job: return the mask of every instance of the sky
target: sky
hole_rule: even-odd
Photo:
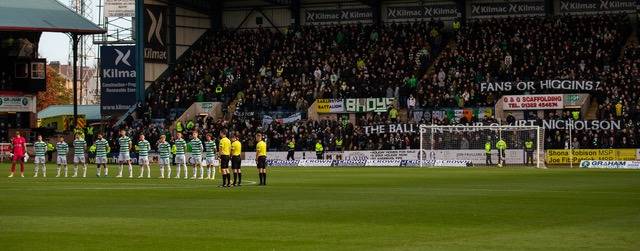
[[[70,39],[68,35],[64,33],[56,33],[44,32],[41,37],[39,47],[39,52],[41,57],[46,58],[48,62],[55,61],[60,61],[61,64],[65,64],[69,61],[70,43]]]
[[[61,64],[65,64],[69,63],[70,45],[70,37],[64,33],[59,33],[43,32],[39,44],[39,52],[40,56],[47,59],[47,62],[56,61],[60,61]],[[98,22],[98,5],[101,0],[84,0],[85,2],[90,8],[89,12],[93,13],[92,21],[97,24]],[[56,0],[70,7],[72,0]],[[98,46],[94,46],[94,51],[98,50]],[[89,64],[89,66],[93,66],[93,64]]]

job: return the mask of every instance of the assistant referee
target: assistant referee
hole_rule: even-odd
[[[229,166],[230,155],[231,149],[231,142],[227,137],[225,132],[221,130],[220,135],[221,138],[219,143],[220,161],[220,166],[223,179],[222,187],[230,187],[230,175],[228,170]]]
[[[233,173],[233,186],[241,186],[242,177],[241,170],[241,156],[242,146],[239,140],[238,139],[238,135],[233,133],[232,137],[231,150],[231,166]]]
[[[256,145],[256,160],[259,176],[260,184],[258,185],[266,185],[266,164],[267,150],[267,146],[265,142],[263,141],[262,134],[257,132],[256,137],[256,141],[258,142]]]

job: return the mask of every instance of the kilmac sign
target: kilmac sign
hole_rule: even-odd
[[[560,13],[567,14],[587,14],[610,13],[631,13],[635,12],[635,5],[634,0],[560,0]]]
[[[459,13],[457,7],[455,3],[435,3],[437,4],[420,6],[418,5],[396,6],[390,6],[386,8],[386,17],[388,20],[399,21],[404,21],[420,19],[429,19],[434,18],[445,19],[453,19],[457,17]]]
[[[305,23],[310,24],[316,24],[339,23],[371,22],[373,17],[373,13],[371,8],[351,8],[347,9],[304,9],[304,17]]]
[[[168,59],[167,34],[167,6],[151,5],[145,5],[144,8],[144,58],[145,62],[166,63]]]
[[[136,103],[136,81],[135,54],[135,46],[101,46],[101,112],[105,115],[121,114],[127,111],[130,107]]]
[[[545,5],[543,1],[528,1],[518,2],[512,1],[508,2],[495,2],[473,3],[470,4],[469,18],[490,18],[495,17],[518,16],[520,17],[525,16],[541,16],[545,15]]]

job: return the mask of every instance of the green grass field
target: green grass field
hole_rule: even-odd
[[[55,169],[49,164],[49,178],[6,178],[5,171],[0,179],[0,250],[298,250],[640,250],[640,172],[624,170],[534,169],[430,169],[408,168],[274,168],[270,170],[268,186],[262,187],[249,184],[258,179],[254,168],[244,169],[245,186],[238,188],[216,188],[220,181],[182,180],[95,178],[95,168],[90,167],[91,178],[53,178]],[[27,174],[31,176],[33,171],[30,163]],[[8,166],[2,163],[1,170],[6,171]]]

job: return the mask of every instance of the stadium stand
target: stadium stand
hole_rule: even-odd
[[[597,114],[600,119],[619,119],[629,125],[622,131],[585,130],[573,136],[580,148],[638,147],[637,141],[640,105],[638,101],[638,46],[624,47],[631,32],[629,21],[623,15],[601,15],[597,16],[566,16],[539,18],[516,18],[473,20],[461,29],[450,43],[443,23],[439,21],[391,24],[379,27],[370,25],[305,26],[283,33],[265,29],[212,32],[207,34],[176,67],[173,73],[156,82],[148,93],[148,103],[140,111],[147,122],[154,118],[166,119],[166,125],[145,128],[129,123],[128,128],[134,135],[142,131],[154,135],[168,133],[171,121],[167,109],[178,107],[185,108],[195,101],[221,101],[227,106],[233,103],[237,111],[305,111],[317,98],[393,97],[398,99],[401,108],[406,108],[409,95],[416,98],[410,108],[453,108],[493,106],[498,98],[510,92],[484,92],[480,90],[480,82],[558,79],[588,79],[603,82],[602,88],[592,92],[600,105]],[[250,147],[255,132],[259,130],[267,134],[270,148],[284,150],[288,138],[295,137],[300,149],[311,149],[317,137],[331,148],[337,137],[344,137],[344,150],[417,148],[416,134],[404,133],[369,135],[364,133],[363,126],[390,123],[386,114],[372,113],[360,116],[355,123],[340,120],[304,121],[287,124],[275,123],[264,125],[261,117],[240,118],[227,114],[224,120],[199,119],[196,129],[216,132],[224,128],[239,133]],[[546,130],[545,147],[564,148],[569,138],[564,130]],[[570,113],[548,113],[543,117],[531,119],[570,119]],[[428,124],[444,125],[454,123],[449,120],[414,121],[410,118],[404,120]],[[458,123],[497,122],[491,116]],[[549,91],[534,91],[529,93],[544,93]]]

